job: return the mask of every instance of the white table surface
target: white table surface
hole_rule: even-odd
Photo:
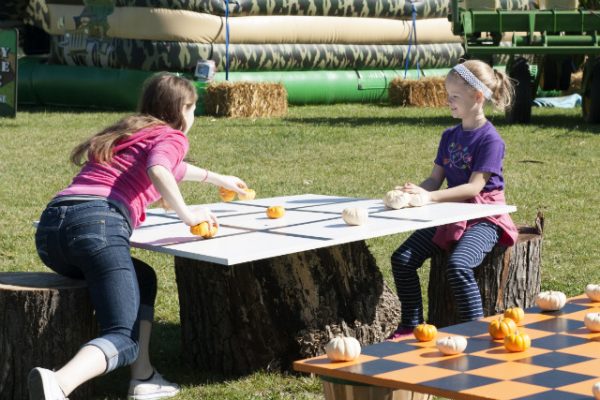
[[[191,234],[188,227],[173,213],[166,213],[161,209],[151,209],[147,211],[147,220],[135,230],[131,238],[131,246],[169,254],[176,256],[227,265],[231,265],[362,240],[456,222],[517,211],[516,207],[509,205],[491,205],[460,203],[435,203],[420,207],[391,210],[386,208],[381,199],[363,199],[322,195],[306,194],[224,203],[201,205],[209,208],[217,215],[220,225],[218,235],[208,240]],[[369,217],[367,224],[359,226],[349,226],[341,219],[341,213],[345,207],[363,207],[368,209]],[[283,205],[286,210],[285,216],[279,219],[269,219],[266,215],[266,208],[272,205]]]

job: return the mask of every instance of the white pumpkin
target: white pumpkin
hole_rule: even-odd
[[[566,296],[563,292],[557,291],[545,291],[539,293],[536,297],[536,305],[541,309],[545,311],[556,311],[562,309],[566,303]]]
[[[343,210],[342,215],[343,220],[349,225],[362,225],[367,223],[368,217],[368,213],[367,209],[359,207],[348,207]]]
[[[588,284],[585,289],[586,294],[592,301],[596,302],[600,302],[600,285],[596,284]]]
[[[392,190],[387,192],[383,200],[386,207],[394,209],[400,209],[408,206],[410,199],[411,195],[401,190]]]
[[[462,336],[446,336],[441,338],[436,341],[436,345],[439,351],[447,355],[452,355],[462,353],[466,349],[467,345],[467,339]]]
[[[409,205],[413,207],[420,207],[425,205],[428,204],[429,200],[429,195],[427,194],[421,193],[417,193],[415,194],[411,194],[410,197],[409,201]]]
[[[325,346],[325,350],[328,358],[332,361],[351,361],[355,359],[360,355],[361,349],[360,342],[359,344],[358,340],[352,337],[347,337],[339,336],[330,340],[330,342]]]
[[[600,313],[598,312],[594,312],[590,313],[587,313],[584,319],[584,323],[587,329],[588,329],[593,332],[600,332]]]
[[[600,400],[600,382],[596,382],[593,386],[592,388],[592,392],[596,400]]]

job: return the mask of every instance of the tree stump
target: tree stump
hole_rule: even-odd
[[[373,257],[364,241],[351,243],[232,266],[226,266],[176,257],[175,263],[180,305],[183,357],[195,367],[228,374],[245,374],[259,369],[276,370],[288,370],[294,360],[324,354],[324,346],[334,336],[339,333],[356,337],[363,345],[382,341],[395,329],[399,320],[399,302],[396,295],[387,287]]]
[[[494,315],[502,312],[507,308],[516,306],[526,308],[535,305],[535,296],[539,293],[541,285],[541,256],[543,233],[543,213],[538,213],[535,227],[520,226],[518,239],[516,244],[509,248],[497,246],[492,250],[475,270],[475,275],[481,294],[484,316]],[[448,326],[459,322],[458,315],[450,286],[446,283],[446,266],[449,253],[439,250],[434,253],[431,262],[428,290],[429,307],[428,322],[440,327]]]
[[[28,398],[27,377],[30,370],[34,367],[57,369],[66,363],[79,349],[83,344],[96,336],[97,328],[85,281],[72,280],[53,273],[0,273],[0,398],[20,400]],[[70,399],[90,399],[92,394],[92,385],[88,383],[80,387],[70,395]]]

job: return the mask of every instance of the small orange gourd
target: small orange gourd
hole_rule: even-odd
[[[423,323],[418,325],[414,328],[413,333],[416,339],[423,342],[434,340],[437,335],[437,329],[434,325],[430,324]]]
[[[500,317],[490,322],[488,330],[491,336],[495,339],[502,339],[508,335],[516,332],[517,328],[516,324],[512,319],[504,317]]]
[[[210,238],[214,237],[217,233],[218,228],[217,228],[216,224],[212,224],[210,227],[208,223],[204,221],[199,224],[190,227],[190,232],[195,235],[200,236],[204,238]]]
[[[515,332],[508,335],[504,338],[504,345],[506,349],[512,352],[521,352],[526,350],[531,347],[531,340],[528,334]]]
[[[266,213],[269,218],[274,219],[280,218],[284,216],[285,212],[285,208],[282,206],[272,206],[267,208]]]
[[[232,201],[235,197],[236,196],[236,192],[231,190],[229,190],[223,187],[219,187],[219,195],[222,201],[224,202],[228,202]]]
[[[513,307],[505,310],[504,315],[504,317],[512,319],[517,325],[521,325],[523,321],[525,316],[524,311],[522,308],[518,307]]]

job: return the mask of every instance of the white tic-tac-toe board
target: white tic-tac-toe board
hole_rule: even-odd
[[[386,208],[381,199],[365,199],[309,194],[203,205],[216,214],[220,224],[218,234],[209,240],[191,234],[188,226],[181,222],[176,214],[159,209],[148,209],[146,222],[135,230],[131,238],[132,246],[187,258],[227,265],[231,265],[336,245],[456,222],[517,211],[515,206],[459,203],[435,203],[420,207],[391,210]],[[365,207],[369,213],[368,223],[360,226],[348,226],[341,217],[342,210],[347,207]],[[282,205],[286,210],[284,217],[270,220],[266,215],[266,209],[273,205]]]

